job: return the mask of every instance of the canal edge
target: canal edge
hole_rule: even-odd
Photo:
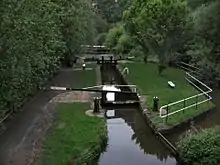
[[[151,129],[151,130],[165,146],[169,149],[172,154],[176,157],[177,161],[181,162],[181,157],[180,159],[179,154],[175,146],[164,136],[163,135],[156,127],[149,118],[145,112],[144,114],[144,105],[140,103],[139,104],[139,108],[138,108],[141,113],[142,116],[145,122],[146,123],[148,124]],[[116,69],[116,73],[121,77],[122,81],[125,85],[128,85],[127,80],[126,82],[125,78],[120,71],[118,67],[114,68]],[[140,98],[138,96],[139,94],[137,93],[137,98],[140,102]]]

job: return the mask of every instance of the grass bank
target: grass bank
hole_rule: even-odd
[[[200,92],[190,85],[185,79],[185,74],[182,70],[174,68],[167,68],[160,76],[158,73],[158,69],[156,64],[150,63],[146,64],[142,63],[129,63],[127,64],[123,64],[122,68],[126,66],[129,68],[129,74],[126,78],[129,83],[137,85],[140,90],[140,94],[146,98],[146,103],[147,109],[151,110],[150,116],[155,125],[159,128],[166,126],[173,126],[199,114],[204,111],[215,106],[211,102],[203,103],[205,104],[198,105],[198,108],[194,107],[168,117],[167,121],[164,119],[159,118],[158,112],[152,112],[153,104],[153,97],[158,95],[159,99],[159,107],[195,95]],[[175,105],[169,108],[169,112],[171,112],[192,104],[197,102],[195,101],[200,101],[204,99],[204,96],[200,96],[200,97],[186,101],[177,105]],[[169,81],[174,82],[176,86],[174,89],[169,87],[167,83]]]
[[[89,164],[89,165],[99,157],[99,155],[105,146],[107,138],[107,132],[104,118],[92,117],[85,115],[85,111],[90,108],[89,104],[81,103],[72,103],[64,104],[59,104],[58,107],[57,118],[49,134],[46,138],[44,145],[44,148],[42,153],[41,164],[44,165],[68,165],[66,164],[78,165]]]

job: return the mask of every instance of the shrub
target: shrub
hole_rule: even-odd
[[[108,48],[113,49],[114,49],[117,44],[119,39],[123,33],[123,26],[119,24],[119,25],[116,26],[109,30],[109,31],[106,37],[105,44]]]
[[[178,144],[178,149],[181,157],[186,165],[216,165],[220,164],[220,156],[219,158],[220,152],[220,126],[204,130],[197,134],[190,134],[183,138]]]
[[[132,40],[131,36],[130,36],[127,34],[122,34],[118,40],[118,42],[115,48],[117,53],[120,54],[125,54],[129,53],[133,46]]]

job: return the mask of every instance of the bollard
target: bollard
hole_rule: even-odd
[[[99,99],[100,98],[96,97],[94,99],[94,106],[93,113],[99,113],[100,112],[99,103]]]
[[[110,61],[111,65],[113,62],[113,58],[114,57],[110,56]]]
[[[144,56],[144,63],[147,63],[147,58],[148,57]]]
[[[86,64],[84,62],[82,66],[83,68],[84,71],[86,67]]]
[[[153,111],[158,111],[158,107],[159,99],[156,95],[153,99]]]
[[[186,100],[184,98],[183,107],[184,109],[186,106]],[[185,111],[186,110],[183,110],[183,114]]]
[[[198,109],[198,94],[196,97],[196,109]]]
[[[168,120],[169,108],[169,104],[167,104],[166,111],[167,111],[166,116],[167,114],[166,119],[166,124]]]

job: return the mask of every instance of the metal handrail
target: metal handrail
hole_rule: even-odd
[[[172,115],[182,111],[190,108],[201,104],[211,100],[213,98],[208,94],[211,93],[213,90],[212,89],[202,82],[187,72],[186,71],[186,75],[190,77],[208,89],[207,91],[204,91],[186,77],[186,80],[192,84],[199,90],[203,93],[201,93],[197,94],[181,100],[165,105],[161,106],[160,111],[160,115],[159,113],[160,118],[164,118]],[[195,98],[199,98],[197,97],[205,95],[209,98],[202,101],[198,102],[194,104],[192,104],[188,106],[177,110],[170,113],[166,112],[168,113],[166,115],[162,115],[162,109],[164,109],[171,106],[181,103],[185,102],[185,101]]]

